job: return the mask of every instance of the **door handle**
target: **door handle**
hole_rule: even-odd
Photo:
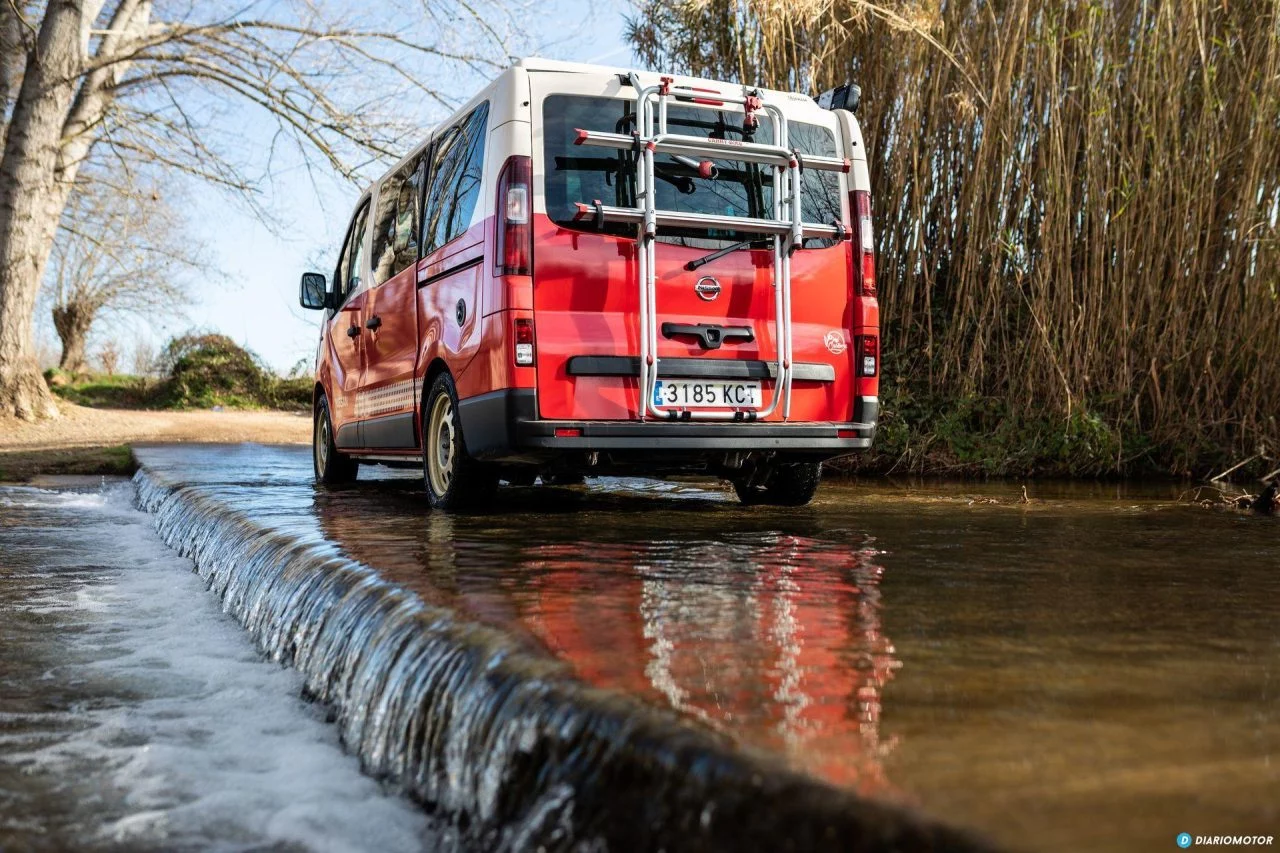
[[[665,322],[661,326],[664,336],[670,339],[680,336],[691,336],[697,338],[702,349],[707,350],[720,348],[723,343],[737,340],[754,341],[754,333],[750,327],[725,326],[710,324],[684,324]]]
[[[366,320],[365,327],[371,330],[376,330],[382,325],[382,321],[378,315],[375,315]]]
[[[361,332],[360,328],[356,325],[352,324],[354,325],[349,326],[346,333],[349,338],[355,338],[359,336]]]

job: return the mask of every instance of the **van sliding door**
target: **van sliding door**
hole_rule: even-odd
[[[374,208],[373,250],[370,261],[373,285],[367,295],[361,320],[365,335],[366,363],[363,387],[359,402],[364,446],[372,448],[411,449],[418,445],[415,415],[419,397],[414,381],[418,341],[418,321],[416,305],[420,197],[426,158],[418,157],[381,182]]]

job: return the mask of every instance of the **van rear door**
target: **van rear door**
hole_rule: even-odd
[[[534,296],[539,410],[541,418],[578,420],[631,419],[638,417],[639,287],[634,226],[581,217],[577,203],[635,207],[635,153],[575,144],[578,128],[628,134],[634,130],[634,90],[614,76],[601,73],[531,72],[534,161]],[[777,335],[771,242],[756,235],[726,230],[660,229],[656,250],[659,395],[671,405],[716,408],[770,401]],[[793,347],[796,369],[791,410],[792,421],[848,421],[852,393],[851,356],[850,256],[846,243],[814,239],[792,257]],[[709,177],[667,155],[657,156],[657,208],[735,216],[771,216],[773,185],[771,169],[729,160],[716,161],[717,173]],[[693,103],[669,105],[670,131],[733,141],[773,142],[773,127],[765,116],[754,131],[744,128],[742,108]],[[787,109],[792,144],[805,153],[836,157],[847,149],[835,118],[802,96],[773,95]],[[812,170],[804,172],[804,220],[848,227],[846,176]],[[725,84],[676,80],[702,89]],[[701,258],[743,244],[704,264]]]

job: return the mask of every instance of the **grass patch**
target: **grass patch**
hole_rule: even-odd
[[[111,446],[12,451],[0,452],[0,482],[25,482],[42,475],[76,475],[131,476],[138,468],[130,447],[124,444]]]
[[[45,375],[53,392],[62,398],[77,405],[95,408],[119,408],[130,409],[155,408],[153,402],[160,380],[123,374],[107,375],[90,375],[76,379],[58,371],[50,371]]]
[[[870,451],[835,461],[833,470],[852,473],[900,473],[924,476],[1092,478],[1207,475],[1224,469],[1234,462],[1229,452],[1206,437],[1191,435],[1179,446],[1160,445],[1149,436],[1114,424],[1099,413],[1101,409],[1082,403],[1068,418],[1051,412],[1026,414],[1002,398],[970,396],[953,398],[916,392],[906,383],[881,383],[881,411],[875,441]],[[1261,475],[1270,463],[1260,459],[1241,473]]]

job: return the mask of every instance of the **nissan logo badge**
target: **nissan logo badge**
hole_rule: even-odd
[[[698,296],[705,301],[709,302],[715,300],[719,295],[721,291],[721,286],[717,279],[711,276],[704,276],[697,281],[694,288]]]

